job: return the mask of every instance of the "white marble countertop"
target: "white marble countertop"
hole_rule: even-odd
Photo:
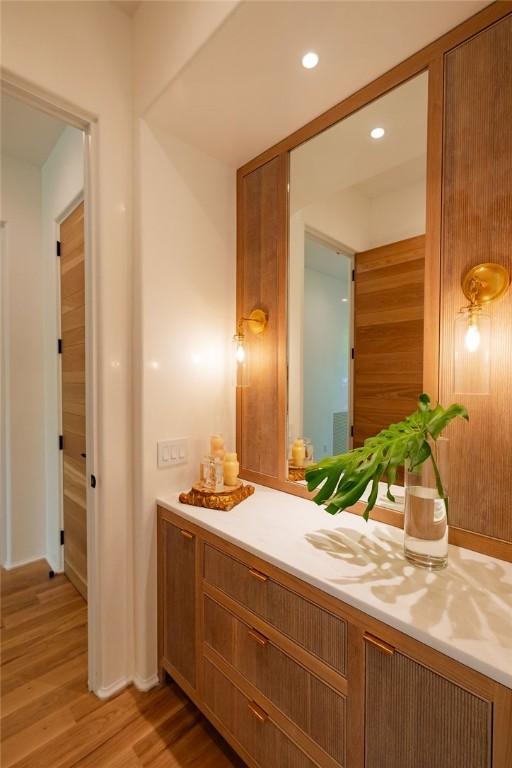
[[[257,485],[255,494],[228,513],[180,504],[177,493],[159,498],[157,503],[185,518],[329,594],[505,685],[512,688],[512,564],[458,547],[450,546],[448,567],[442,571],[431,572],[409,565],[403,554],[403,531],[381,523],[370,521],[349,513],[332,516],[310,501]]]

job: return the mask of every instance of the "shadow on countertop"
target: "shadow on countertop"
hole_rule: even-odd
[[[512,648],[512,584],[506,578],[506,568],[496,560],[484,561],[464,549],[464,558],[457,547],[450,547],[448,568],[433,572],[413,566],[405,558],[402,545],[385,530],[373,530],[370,536],[352,529],[342,527],[332,530],[321,530],[305,535],[306,539],[312,546],[349,567],[340,567],[340,577],[328,581],[339,586],[363,584],[371,585],[371,592],[380,601],[389,605],[396,604],[403,597],[417,597],[410,607],[411,618],[416,626],[426,629],[437,625],[446,615],[451,623],[451,638],[479,639],[484,623],[504,648]]]

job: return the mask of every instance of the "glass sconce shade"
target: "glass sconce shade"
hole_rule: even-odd
[[[238,333],[233,336],[233,345],[235,373],[235,387],[247,387],[249,384],[249,379],[248,356],[245,337],[244,333]]]
[[[457,315],[455,323],[454,346],[454,392],[460,394],[488,394],[490,389],[490,339],[491,321],[490,316],[478,307],[466,307]]]

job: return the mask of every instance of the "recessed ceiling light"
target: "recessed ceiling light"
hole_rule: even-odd
[[[375,127],[370,131],[370,135],[372,139],[377,139],[375,140],[382,138],[385,134],[385,130],[381,127]]]
[[[311,51],[307,53],[302,57],[302,64],[304,68],[308,69],[312,69],[316,67],[319,61],[319,56],[315,52]]]

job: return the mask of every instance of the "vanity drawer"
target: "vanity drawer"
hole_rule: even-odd
[[[285,736],[260,707],[248,699],[208,660],[204,658],[204,701],[207,706],[229,732],[262,768],[317,768],[315,764]]]
[[[343,766],[345,760],[345,699],[339,694],[274,645],[266,638],[247,625],[206,595],[204,601],[204,641],[237,670],[279,709],[338,763]]]
[[[237,560],[208,545],[205,545],[204,560],[204,576],[205,580],[243,605],[344,676],[346,668],[346,622],[312,603],[263,574],[250,568]]]

